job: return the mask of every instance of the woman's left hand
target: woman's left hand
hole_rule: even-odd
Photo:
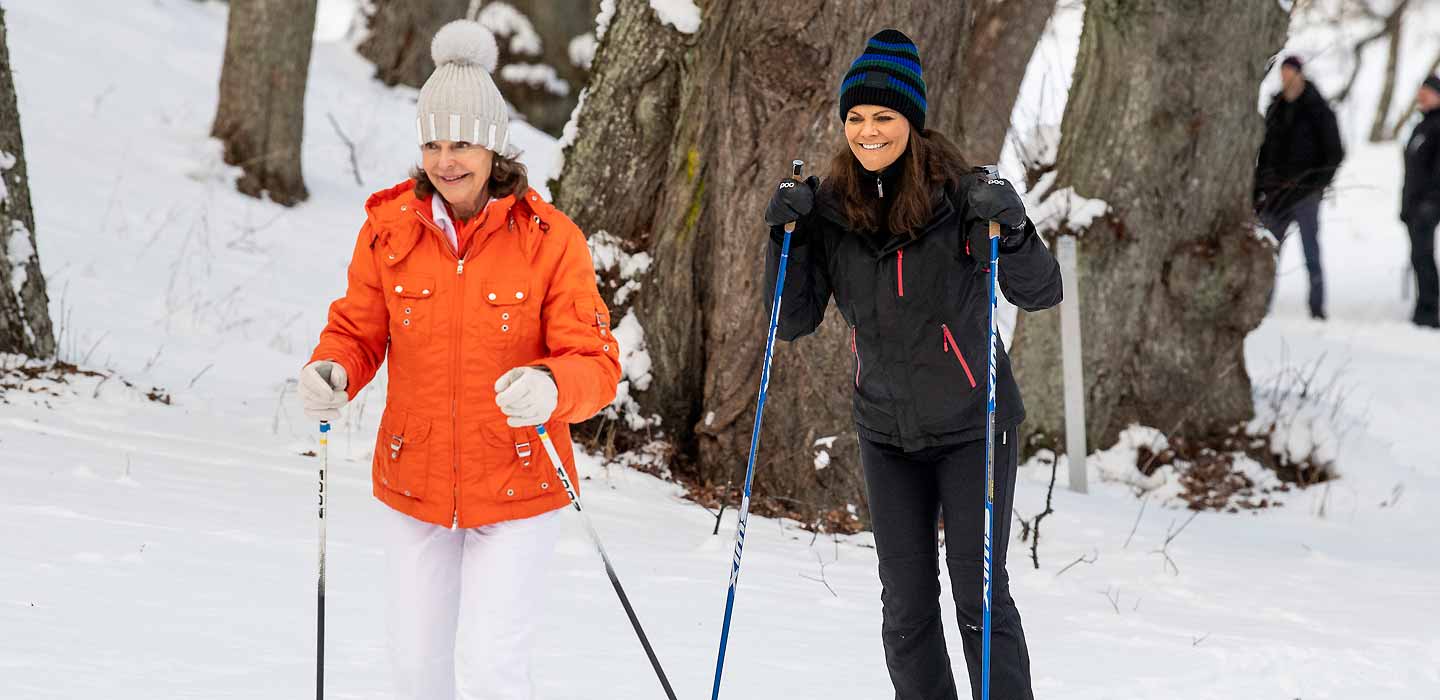
[[[1026,212],[1023,200],[1010,182],[1002,178],[986,178],[979,179],[969,190],[968,199],[973,218],[998,222],[1007,229],[1023,228],[1026,220]]]
[[[542,368],[526,366],[512,369],[500,377],[495,384],[496,403],[507,417],[507,425],[518,428],[540,425],[548,421],[558,403],[558,389],[549,372]]]

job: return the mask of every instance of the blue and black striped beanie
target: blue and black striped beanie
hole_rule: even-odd
[[[840,90],[840,116],[843,121],[851,108],[858,105],[873,105],[887,107],[898,111],[918,130],[924,130],[927,105],[925,84],[917,47],[904,33],[894,29],[884,29],[870,38],[863,53],[852,63],[844,78]]]

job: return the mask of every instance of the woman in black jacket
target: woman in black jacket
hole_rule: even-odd
[[[999,286],[1008,299],[1028,312],[1051,307],[1062,298],[1059,267],[1035,232],[1012,185],[971,171],[946,136],[925,128],[925,88],[916,47],[903,33],[887,29],[872,37],[841,83],[840,109],[848,145],[833,160],[827,180],[782,181],[765,212],[772,238],[767,269],[771,289],[777,276],[784,223],[795,222],[777,333],[790,341],[816,330],[832,297],[849,328],[855,370],[853,407],[882,582],[882,641],[897,700],[952,700],[958,696],[943,636],[939,599],[937,527],[942,510],[946,521],[946,561],[958,610],[972,696],[979,698],[984,514],[989,221],[1001,222]],[[1025,413],[1003,346],[996,351],[995,531],[992,580],[992,697],[1001,700],[1032,699],[1028,655],[1019,615],[1009,594],[1005,563],[1018,454],[1015,432]]]

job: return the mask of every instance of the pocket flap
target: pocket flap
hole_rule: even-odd
[[[399,409],[388,409],[382,417],[381,428],[386,439],[394,435],[399,435],[403,438],[405,443],[417,443],[422,442],[427,438],[430,431],[430,421],[420,416],[414,415]]]
[[[417,275],[403,275],[398,277],[391,290],[398,296],[406,298],[429,298],[434,295],[435,287],[435,280],[433,276]]]
[[[602,298],[597,295],[587,295],[576,299],[574,306],[578,319],[588,325],[596,328],[602,336],[607,336],[611,325],[610,313]]]
[[[487,280],[482,285],[482,290],[484,297],[489,304],[496,306],[504,306],[520,304],[529,299],[529,280],[520,279],[510,280],[501,279],[499,280]]]

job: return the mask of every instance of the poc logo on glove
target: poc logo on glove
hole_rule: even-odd
[[[781,189],[793,188],[797,183],[793,181],[785,181],[780,184],[779,187]]]

